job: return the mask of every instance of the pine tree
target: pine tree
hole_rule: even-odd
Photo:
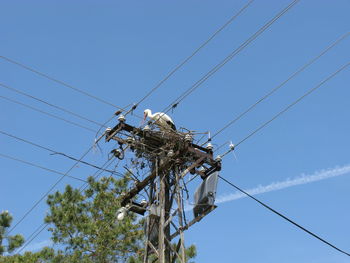
[[[22,255],[17,255],[0,257],[1,263],[95,263],[119,263],[117,262],[139,263],[143,263],[144,248],[144,220],[130,211],[122,221],[117,220],[117,212],[120,207],[120,197],[130,186],[133,183],[127,175],[122,179],[118,180],[112,177],[104,177],[99,180],[89,177],[88,182],[85,189],[81,190],[68,185],[63,192],[57,192],[48,196],[47,203],[49,206],[49,210],[44,221],[50,225],[49,231],[53,234],[51,240],[61,248],[59,249],[45,248],[40,251],[35,253],[27,252]],[[188,261],[196,256],[196,250],[195,246],[190,246],[186,252]],[[23,238],[19,246],[24,242]]]
[[[4,211],[0,213],[0,256],[4,255],[5,254],[9,254],[19,247],[24,243],[24,239],[22,235],[18,234],[11,236],[7,235],[8,229],[10,228],[13,218],[11,214],[7,211]]]

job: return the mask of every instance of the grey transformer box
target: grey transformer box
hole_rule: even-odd
[[[200,185],[197,189],[194,195],[194,201],[195,205],[193,209],[194,215],[195,218],[205,213],[206,211],[214,206],[215,199],[217,187],[219,172],[216,171],[204,179]]]

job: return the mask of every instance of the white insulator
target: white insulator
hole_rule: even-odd
[[[140,203],[141,206],[146,207],[148,203],[145,199],[142,199]]]
[[[209,142],[206,147],[208,150],[212,150],[213,149],[213,145]]]
[[[128,144],[131,144],[136,140],[132,137],[127,137],[126,141],[127,141]]]
[[[125,217],[125,213],[119,213],[117,216],[117,220],[122,221],[124,218]]]
[[[223,156],[219,155],[215,158],[215,161],[220,162],[222,161],[222,157]]]
[[[125,119],[124,115],[120,114],[122,115],[119,115],[118,120],[121,122],[125,122],[126,119]]]
[[[174,154],[173,150],[169,150],[167,154],[168,157],[173,157],[174,155]]]
[[[231,142],[229,146],[230,150],[234,150],[235,146],[232,142]]]
[[[122,207],[118,209],[117,214],[117,220],[122,221],[124,219],[127,212],[127,208],[123,207]]]
[[[143,129],[145,132],[146,130],[146,132],[151,130],[149,126],[150,125],[146,125]]]
[[[191,134],[186,134],[185,137],[185,141],[188,142],[192,142],[193,138]]]
[[[107,127],[105,131],[106,134],[109,134],[111,132],[112,128],[108,127]]]

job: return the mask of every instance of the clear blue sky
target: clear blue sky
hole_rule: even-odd
[[[177,64],[187,56],[246,3],[246,1],[89,1],[21,1],[13,0],[0,2],[0,54],[21,62],[75,86],[121,106],[136,102]],[[350,29],[350,2],[346,0],[312,0],[299,3],[196,91],[182,102],[172,114],[177,126],[199,131],[216,131],[268,91],[283,81],[293,72]],[[337,166],[349,165],[350,133],[349,114],[350,76],[349,68],[236,149],[237,162],[231,154],[224,160],[222,175],[244,188],[251,188]],[[211,214],[185,233],[187,244],[195,243],[199,252],[196,262],[263,262],[306,263],[349,262],[348,258],[323,244],[248,199],[223,203]],[[349,204],[350,175],[334,178],[259,195],[262,200],[343,249],[350,251]],[[246,11],[193,59],[140,106],[136,113],[141,114],[144,108],[160,111],[290,2],[285,0],[256,0]],[[0,129],[74,156],[81,156],[93,142],[94,134],[11,103],[1,100]],[[349,60],[350,37],[344,41],[244,118],[215,138],[214,144],[220,144],[228,140],[236,142]],[[100,122],[109,118],[114,111],[112,107],[99,103],[0,59],[0,82],[52,102]],[[0,157],[1,183],[0,210],[8,209],[17,220],[39,199],[59,177]],[[1,152],[64,172],[72,165],[70,161],[0,135]],[[27,236],[42,222],[47,206],[42,202],[15,231]],[[10,97],[78,122],[94,129],[98,127],[57,111],[0,87],[0,95]],[[98,164],[103,164],[111,147],[102,142],[103,154],[92,153],[85,159]],[[93,173],[92,169],[79,165],[70,175],[84,178]],[[219,197],[235,191],[220,181],[218,188]],[[57,188],[62,190],[66,184],[81,185],[67,177]],[[50,237],[45,231],[33,243],[42,242]],[[139,124],[139,119],[129,118],[130,123]]]

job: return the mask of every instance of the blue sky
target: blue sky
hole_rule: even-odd
[[[246,3],[246,1],[58,1],[1,1],[0,53],[120,106],[124,106],[137,101]],[[296,70],[349,30],[349,0],[313,0],[300,2],[197,90],[182,102],[171,115],[178,126],[200,131],[216,131],[270,90],[286,79]],[[239,146],[236,151],[237,161],[231,154],[224,159],[222,175],[243,188],[250,189],[327,169],[349,165],[350,133],[349,114],[350,76],[348,68],[261,131]],[[186,242],[196,244],[198,252],[197,262],[334,262],[348,262],[347,258],[316,240],[250,200],[246,198],[223,203],[210,215],[186,232]],[[262,200],[306,227],[349,252],[349,195],[350,175],[339,176],[258,195]],[[285,0],[256,1],[246,11],[139,107],[136,112],[141,115],[144,108],[160,111],[288,4]],[[347,38],[323,57],[237,123],[216,137],[213,143],[219,145],[229,140],[237,142],[298,97],[349,61],[350,38]],[[94,133],[79,128],[8,102],[1,99],[0,129],[68,154],[80,157],[94,141]],[[104,122],[113,114],[114,109],[0,59],[0,82],[69,109],[99,122]],[[42,196],[59,177],[0,157],[2,183],[1,187],[0,210],[8,209],[17,220]],[[0,135],[1,152],[64,172],[70,168],[73,162]],[[97,126],[77,119],[0,87],[0,95],[12,98],[97,130]],[[42,222],[47,206],[42,202],[15,230],[27,236]],[[103,153],[90,153],[85,160],[99,164],[103,164],[112,145],[102,143]],[[93,173],[92,169],[80,165],[70,174],[84,179]],[[225,196],[236,191],[220,181],[217,196]],[[32,243],[47,244],[49,233],[44,232]],[[63,189],[67,183],[78,186],[82,183],[66,178],[56,189]],[[140,120],[129,117],[128,121],[138,126]],[[197,179],[192,188],[200,183]]]

